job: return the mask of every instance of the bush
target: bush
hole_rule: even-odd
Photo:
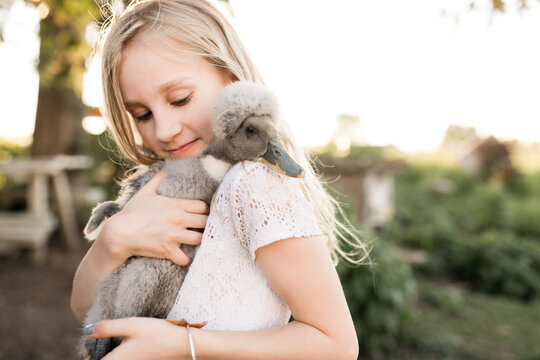
[[[0,172],[0,210],[4,210],[15,211],[24,209],[26,207],[25,194],[25,186],[13,181],[4,174]],[[0,138],[0,163],[8,163],[16,158],[23,158],[29,156],[29,147],[15,144]]]
[[[511,185],[494,181],[482,182],[477,179],[469,179],[454,169],[442,169],[431,167],[411,167],[402,175],[398,175],[396,193],[396,215],[386,232],[388,238],[405,246],[424,249],[430,252],[430,261],[419,270],[436,275],[448,275],[470,282],[476,289],[493,294],[499,294],[523,300],[532,300],[540,297],[540,196],[540,186],[534,181],[540,181],[539,176],[524,176]],[[451,191],[439,191],[441,181]]]
[[[29,156],[29,150],[30,150],[29,146],[22,146],[0,138],[0,162],[9,162],[11,159],[19,157],[25,157]]]
[[[510,203],[512,215],[510,219],[510,228],[517,234],[523,236],[528,236],[537,238],[540,242],[540,204],[538,198],[529,198],[527,199],[515,199]]]
[[[371,354],[383,353],[396,347],[399,339],[402,334],[403,325],[412,315],[412,301],[414,297],[416,288],[414,279],[410,268],[396,257],[392,246],[382,241],[374,241],[371,256],[374,265],[364,265],[353,268],[343,263],[338,266],[338,270],[344,290],[354,322],[361,349],[364,352]]]
[[[477,187],[473,190],[462,197],[456,197],[462,205],[460,212],[455,214],[460,219],[464,229],[474,232],[481,232],[488,229],[503,229],[508,226],[510,214],[509,209],[509,195],[505,192],[504,187],[500,184],[492,183]]]
[[[474,280],[476,287],[488,293],[501,294],[525,300],[532,300],[540,297],[540,244],[517,236],[512,233],[504,232],[490,231],[483,234],[476,248],[478,262]]]

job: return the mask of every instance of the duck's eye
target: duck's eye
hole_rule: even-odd
[[[256,129],[253,127],[249,126],[245,128],[245,132],[248,137],[250,137],[256,134]]]
[[[279,157],[283,155],[282,154],[281,151],[276,149],[275,151],[274,149],[274,154]]]

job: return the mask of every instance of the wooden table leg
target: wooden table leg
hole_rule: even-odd
[[[62,229],[65,235],[66,240],[66,244],[69,248],[73,248],[77,246],[81,243],[82,238],[80,234],[75,213],[75,207],[68,177],[66,172],[63,171],[53,176],[53,183],[55,191],[56,200],[57,199]]]
[[[29,211],[37,216],[44,216],[48,215],[49,211],[48,201],[48,184],[47,182],[48,176],[44,174],[34,174],[31,180],[28,191],[28,207]]]
[[[45,174],[34,174],[31,179],[28,190],[28,211],[36,217],[36,222],[51,216],[48,203],[48,189],[49,191],[48,176]],[[50,234],[49,232],[42,234],[37,234],[38,238],[33,237],[32,239],[31,254],[33,263],[37,265],[41,265],[45,263],[47,256],[47,239]]]

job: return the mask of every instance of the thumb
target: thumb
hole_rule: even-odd
[[[165,176],[165,170],[161,170],[155,174],[138,192],[138,193],[143,194],[156,194],[159,186]]]

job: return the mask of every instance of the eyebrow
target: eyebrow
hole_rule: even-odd
[[[167,91],[171,88],[180,84],[185,83],[187,82],[189,78],[185,77],[180,77],[173,79],[166,82],[159,87],[158,92],[163,93]],[[141,105],[141,103],[137,101],[133,102],[126,101],[125,100],[124,105],[126,108],[137,105]]]
[[[173,79],[163,84],[159,87],[159,92],[163,93],[164,92],[165,92],[171,88],[179,84],[186,83],[188,79],[187,77],[179,77],[174,79]]]

